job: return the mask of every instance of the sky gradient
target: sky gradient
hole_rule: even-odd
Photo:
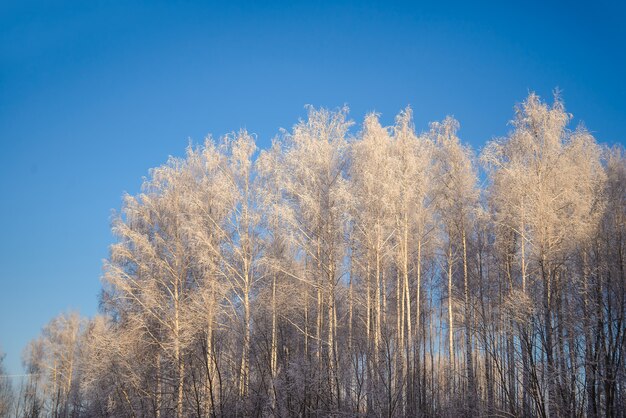
[[[21,373],[21,350],[53,316],[72,309],[90,317],[97,312],[102,263],[113,240],[110,230],[111,211],[120,207],[123,192],[136,193],[149,169],[166,162],[168,155],[182,155],[190,139],[200,143],[209,132],[215,137],[243,127],[257,134],[259,147],[267,147],[280,128],[289,128],[305,113],[304,104],[334,108],[347,103],[358,124],[369,111],[381,112],[383,124],[391,124],[396,113],[410,103],[418,130],[427,130],[428,123],[453,114],[461,123],[460,137],[478,150],[490,139],[507,134],[514,107],[532,90],[548,100],[557,86],[575,123],[582,121],[601,143],[626,142],[626,14],[623,4],[597,1],[587,3],[499,2],[493,4],[370,2],[143,2],[137,1],[41,2],[8,0],[0,3],[0,312],[0,350],[8,354],[5,363],[9,373]]]

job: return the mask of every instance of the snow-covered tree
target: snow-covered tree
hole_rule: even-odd
[[[487,176],[477,173],[473,151],[458,138],[459,123],[450,117],[417,134],[410,107],[398,113],[392,126],[383,127],[377,114],[369,114],[352,136],[346,108],[335,110],[308,108],[308,117],[275,139],[271,148],[257,154],[254,136],[243,130],[187,148],[186,154],[150,171],[138,195],[126,195],[112,226],[116,239],[104,269],[100,314],[86,320],[73,313],[56,316],[24,350],[25,375],[10,404],[6,380],[0,380],[0,415],[77,417],[296,416],[356,415],[371,416],[619,416],[626,407],[626,268],[626,160],[622,148],[602,148],[585,128],[567,129],[571,119],[559,97],[549,106],[532,93],[517,109],[509,135],[489,142],[481,154]]]
[[[7,374],[3,364],[5,356],[5,354],[0,351],[0,416],[8,416],[12,408],[14,396],[13,389],[10,378]]]
[[[454,323],[453,303],[454,297],[453,274],[456,268],[456,259],[460,258],[462,281],[461,285],[465,343],[465,353],[468,413],[472,415],[476,413],[476,403],[477,391],[474,374],[472,338],[472,312],[470,296],[470,279],[468,271],[468,257],[467,250],[469,237],[472,233],[479,195],[477,185],[477,178],[473,165],[471,151],[460,143],[459,137],[455,136],[460,124],[452,118],[446,118],[442,123],[432,123],[431,134],[437,147],[436,168],[437,182],[435,186],[438,211],[443,233],[447,242],[446,260],[448,287],[448,301],[449,351],[452,373],[455,374]]]

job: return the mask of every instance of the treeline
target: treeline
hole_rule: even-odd
[[[382,127],[376,114],[368,114],[358,134],[351,136],[347,110],[309,109],[308,117],[274,141],[271,148],[257,153],[253,137],[244,130],[187,150],[187,154],[151,171],[138,196],[127,195],[112,227],[117,237],[104,268],[100,315],[87,321],[74,314],[58,316],[24,352],[27,376],[11,398],[8,415],[69,417],[312,416],[441,416],[626,417],[625,320],[626,165],[622,149],[601,147],[584,127],[569,130],[570,117],[557,97],[550,106],[533,94],[517,107],[509,136],[488,143],[479,158],[457,138],[458,123],[450,117],[421,134],[415,132],[410,108],[400,113],[391,127]]]

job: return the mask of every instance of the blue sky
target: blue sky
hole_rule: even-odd
[[[616,2],[559,3],[541,2],[432,2],[254,2],[146,2],[134,1],[42,2],[6,0],[0,3],[0,349],[7,353],[6,365],[10,373],[21,373],[21,350],[55,314],[72,309],[89,316],[97,312],[102,261],[108,254],[111,209],[119,209],[123,192],[136,193],[149,168],[165,163],[168,155],[181,155],[190,138],[199,143],[209,132],[216,136],[244,127],[258,135],[259,146],[266,147],[280,127],[289,128],[305,114],[304,105],[335,107],[348,104],[357,123],[370,111],[380,112],[384,123],[391,123],[395,114],[410,103],[419,130],[451,113],[461,122],[460,137],[477,149],[494,136],[506,135],[514,106],[532,90],[549,99],[555,86],[561,89],[568,111],[585,124],[599,141],[614,144],[626,141],[626,10]]]

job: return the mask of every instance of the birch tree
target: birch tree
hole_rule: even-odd
[[[447,240],[447,257],[449,341],[449,348],[452,373],[454,374],[454,361],[453,284],[454,261],[453,254],[453,249],[460,253],[462,277],[462,288],[463,314],[465,330],[465,353],[467,388],[467,400],[468,414],[476,414],[477,391],[474,375],[472,339],[472,314],[470,288],[470,281],[468,270],[467,242],[472,231],[472,224],[479,194],[476,185],[476,175],[473,169],[471,151],[462,145],[456,135],[459,125],[457,121],[451,118],[447,118],[441,123],[433,123],[431,133],[437,146],[437,183],[438,205],[444,233]]]
[[[315,342],[314,356],[316,360],[320,390],[311,408],[332,410],[340,406],[341,398],[337,368],[339,361],[337,349],[337,311],[336,288],[342,276],[343,240],[346,188],[344,173],[346,169],[347,130],[351,123],[346,120],[347,108],[334,113],[324,109],[317,110],[311,107],[308,111],[308,119],[295,125],[292,132],[285,135],[279,146],[283,151],[276,156],[280,159],[270,165],[275,169],[274,177],[280,182],[283,193],[283,213],[293,232],[292,236],[301,252],[306,266],[305,276],[292,277],[308,284],[305,296],[305,321],[304,338]],[[314,331],[309,332],[309,297],[315,301],[315,320]]]
[[[4,362],[5,354],[0,351],[0,416],[8,416],[12,408],[14,395],[13,390],[10,379],[5,370],[3,362]]]
[[[548,394],[544,400],[538,381],[538,373],[531,364],[537,364],[542,359],[527,359],[534,355],[527,331],[523,330],[524,354],[524,389],[532,394],[536,408],[545,415],[572,413],[566,400],[573,396],[564,376],[565,328],[568,324],[564,321],[563,302],[568,297],[563,288],[571,284],[566,281],[567,258],[578,249],[584,249],[597,227],[599,216],[603,211],[601,197],[597,192],[603,189],[604,175],[600,160],[600,151],[591,135],[582,127],[572,132],[566,128],[571,116],[565,112],[563,104],[557,96],[552,107],[545,104],[533,93],[517,108],[513,131],[506,140],[491,142],[482,157],[492,166],[493,187],[492,192],[497,222],[512,233],[519,243],[519,250],[514,250],[520,266],[519,288],[523,299],[530,297],[531,306],[541,306],[543,317],[536,319],[543,324],[540,333],[546,363],[545,380]],[[588,278],[583,274],[581,286],[588,287]],[[529,296],[530,287],[539,292],[540,296],[533,290]]]
[[[392,371],[392,353],[388,352],[383,356],[383,348],[389,345],[388,297],[387,272],[388,267],[393,260],[393,236],[395,232],[392,216],[393,202],[398,198],[397,190],[393,185],[393,162],[391,135],[388,130],[380,125],[377,115],[371,114],[366,117],[359,142],[354,144],[352,150],[352,169],[351,174],[354,211],[354,235],[359,245],[362,259],[356,261],[360,267],[365,295],[365,325],[368,345],[367,356],[367,396],[368,410],[389,414],[392,407],[392,400],[396,394],[392,387],[394,376],[384,370]],[[386,395],[381,398],[380,393],[382,387],[386,388]]]
[[[396,117],[396,123],[393,129],[393,156],[395,161],[390,164],[393,170],[393,181],[398,189],[393,203],[396,228],[397,259],[399,278],[397,297],[400,301],[400,309],[398,310],[399,348],[404,347],[403,360],[405,394],[405,403],[412,404],[410,409],[403,408],[403,413],[415,413],[414,397],[418,395],[414,390],[419,384],[418,376],[412,376],[411,372],[418,373],[419,351],[419,336],[422,314],[422,290],[424,262],[427,247],[432,237],[432,163],[433,143],[427,135],[417,136],[413,122],[411,109],[407,108]],[[411,272],[415,277],[415,292],[412,298],[410,280]],[[412,318],[412,299],[415,305],[415,314]]]

